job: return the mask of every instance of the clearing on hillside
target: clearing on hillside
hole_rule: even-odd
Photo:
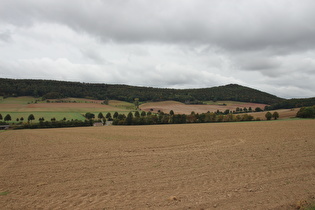
[[[214,209],[293,209],[293,205],[300,201],[314,199],[315,191],[315,120],[296,120],[294,121],[283,121],[171,125],[147,126],[120,126],[26,130],[17,130],[0,132],[0,206],[4,209]]]

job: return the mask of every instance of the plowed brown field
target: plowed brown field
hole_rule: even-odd
[[[116,126],[60,129],[19,130],[0,132],[0,209],[215,209],[290,209],[297,201],[312,199],[315,195],[315,120],[292,120],[286,121],[231,123],[143,126]]]
[[[151,102],[140,105],[140,109],[147,112],[152,110],[156,113],[159,110],[163,112],[168,113],[172,110],[177,114],[189,114],[193,111],[196,113],[205,113],[209,111],[212,112],[219,110],[223,112],[227,109],[232,110],[230,111],[236,110],[237,107],[242,108],[247,108],[247,110],[250,106],[253,110],[257,107],[261,108],[263,110],[266,105],[267,104],[248,103],[244,103],[240,104],[239,102],[235,102],[235,104],[225,105],[227,106],[219,105],[187,105],[183,103],[175,101],[164,101],[160,102]]]

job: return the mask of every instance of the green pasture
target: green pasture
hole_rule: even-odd
[[[123,101],[113,100],[109,100],[108,106],[109,104],[110,106],[120,108],[120,109],[133,110],[135,109],[135,105],[132,103]]]
[[[23,122],[27,122],[27,120],[30,114],[33,114],[35,118],[34,122],[35,121],[38,121],[38,119],[43,117],[46,120],[44,121],[49,121],[52,119],[50,118],[55,118],[57,120],[61,120],[65,117],[67,120],[71,120],[71,119],[75,120],[75,119],[79,120],[83,120],[85,119],[82,115],[81,113],[69,112],[1,112],[0,110],[0,113],[4,119],[7,114],[10,114],[12,120],[7,122],[12,123],[22,122],[20,120],[21,117],[25,118]],[[18,117],[19,121],[16,120]]]
[[[37,100],[41,100],[40,98],[36,98],[27,96],[19,97],[10,97],[3,99],[3,96],[1,96],[0,99],[0,104],[26,104],[34,102]]]

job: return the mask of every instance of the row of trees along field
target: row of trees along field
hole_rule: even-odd
[[[4,118],[0,113],[0,122],[2,119],[5,123],[7,121],[11,121],[13,120],[10,114],[6,114]],[[27,121],[28,119],[28,123],[29,122],[35,119],[33,114],[30,114],[28,117]],[[19,122],[19,121],[22,122],[24,121],[24,117],[19,117],[21,118],[16,118],[16,121]]]
[[[158,101],[173,100],[191,104],[200,102],[201,101],[209,101],[226,100],[272,104],[285,100],[275,96],[258,90],[234,84],[210,88],[188,89],[173,89],[163,88],[141,87],[122,85],[96,84],[47,80],[29,80],[7,79],[0,79],[0,94],[6,97],[13,96],[28,96],[41,97],[44,99],[51,99],[72,97],[79,98],[90,98],[102,100],[111,99],[133,102],[135,98],[139,98],[142,101]]]
[[[259,121],[262,119],[258,118],[254,119],[253,115],[245,114],[239,115],[235,115],[231,113],[227,114],[217,113],[215,112],[211,113],[209,112],[200,114],[192,112],[190,115],[180,114],[176,114],[171,110],[169,114],[161,112],[157,114],[153,114],[150,112],[147,113],[143,112],[139,113],[137,110],[135,113],[129,112],[127,116],[122,114],[115,113],[113,117],[113,125],[141,125],[164,124],[170,124],[193,123],[198,123],[221,122],[229,122],[246,121],[250,121],[255,120]],[[267,120],[271,120],[271,118],[278,119],[279,117],[279,113],[275,111],[272,115],[271,112],[267,112],[265,116]]]
[[[81,121],[83,120],[68,120],[64,117],[63,120],[57,120],[54,117],[50,119],[50,121],[45,120],[43,117],[39,117],[38,122],[35,121],[36,119],[34,115],[30,114],[27,119],[27,122],[23,122],[25,121],[23,117],[18,118],[17,117],[15,121],[18,123],[15,123],[14,128],[18,129],[29,128],[50,128],[71,127],[91,126],[93,125],[93,121],[87,120]],[[12,121],[13,121],[10,114],[6,114],[4,118],[0,113],[0,125],[8,125],[9,123],[7,122]]]
[[[15,121],[20,121],[18,128],[46,128],[69,127],[88,126],[92,126],[94,122],[102,122],[104,125],[106,121],[113,121],[113,125],[141,125],[164,124],[198,123],[221,122],[254,121],[252,120],[260,121],[260,118],[255,118],[251,115],[246,113],[237,115],[227,111],[223,112],[218,111],[216,112],[210,112],[199,114],[192,111],[190,115],[180,114],[175,114],[173,110],[171,110],[170,113],[158,112],[156,115],[150,112],[140,111],[142,112],[136,111],[134,113],[130,112],[127,115],[116,112],[112,115],[109,111],[105,116],[101,111],[96,117],[92,112],[87,112],[84,116],[87,120],[83,121],[79,120],[67,120],[64,117],[63,120],[58,121],[52,117],[50,121],[46,121],[43,117],[39,118],[39,123],[32,123],[35,119],[35,115],[30,114],[27,120],[27,123],[23,123],[24,120],[23,117]],[[310,107],[301,107],[296,116],[303,118],[315,118],[315,105]],[[279,118],[279,114],[277,111],[272,113],[268,111],[265,115],[266,120],[270,120],[272,119],[276,120]],[[7,114],[4,118],[0,113],[0,124],[7,124],[6,121],[12,121],[10,114]]]

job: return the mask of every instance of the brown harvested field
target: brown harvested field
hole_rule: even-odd
[[[296,115],[300,108],[297,108],[293,109],[282,109],[269,111],[272,113],[274,112],[278,112],[279,114],[279,119],[287,119],[296,117]],[[262,112],[258,112],[248,113],[251,115],[255,118],[257,118],[257,117],[263,120],[267,119],[265,118],[265,114],[268,112],[266,111]]]
[[[0,209],[215,209],[288,209],[301,200],[315,199],[315,120],[290,120],[288,121],[273,121],[233,123],[199,124],[144,126],[118,126],[31,130],[19,130],[0,132]]]
[[[174,101],[165,101],[161,102],[151,102],[140,105],[140,109],[144,111],[150,111],[150,109],[153,109],[153,112],[158,112],[158,110],[168,113],[172,110],[177,114],[189,114],[193,111],[196,113],[205,113],[209,111],[214,112],[218,110],[223,111],[227,109],[232,110],[230,111],[236,110],[237,107],[242,108],[246,107],[247,109],[250,107],[253,109],[257,108],[255,107],[259,107],[263,110],[266,105],[267,104],[246,103],[244,103],[240,104],[239,102],[235,102],[235,104],[228,104],[227,106],[219,105],[187,105],[183,103]]]

